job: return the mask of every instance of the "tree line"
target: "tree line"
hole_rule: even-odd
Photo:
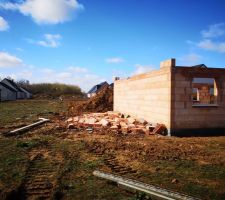
[[[71,85],[60,83],[35,83],[31,84],[28,80],[21,80],[17,82],[18,85],[24,88],[29,91],[34,95],[38,96],[39,95],[45,95],[55,97],[57,97],[65,95],[70,95],[78,97],[84,97],[85,95],[84,91],[83,93],[80,87],[75,85]]]

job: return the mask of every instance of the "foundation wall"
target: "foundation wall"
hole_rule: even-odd
[[[122,80],[118,80],[114,82],[114,110],[139,118],[143,118],[150,122],[157,123],[161,123],[165,124],[170,129],[171,103],[171,66],[167,65],[169,66],[164,66],[160,69],[146,74],[138,75],[128,79]]]

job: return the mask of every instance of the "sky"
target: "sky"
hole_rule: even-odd
[[[105,80],[111,83],[114,76],[127,77],[157,69],[161,61],[171,58],[176,58],[176,65],[191,66],[204,63],[208,67],[225,68],[225,0],[110,0],[0,0],[0,78],[11,76],[14,80],[27,79],[32,83],[47,82],[57,82],[77,85],[86,91],[96,84]]]

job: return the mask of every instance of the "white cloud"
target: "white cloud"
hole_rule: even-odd
[[[4,18],[0,16],[0,31],[5,31],[9,29],[9,27],[8,23]]]
[[[111,58],[107,58],[105,61],[108,63],[119,63],[124,62],[124,59],[119,57],[115,57]]]
[[[225,33],[225,25],[224,23],[220,23],[218,24],[210,25],[208,30],[205,30],[201,31],[202,36],[205,38],[213,38],[224,35]]]
[[[88,71],[88,69],[83,67],[74,66],[70,66],[68,69],[72,72],[77,73],[87,73]]]
[[[41,46],[55,48],[59,46],[60,44],[59,40],[62,38],[61,35],[57,34],[53,35],[55,34],[45,34],[44,36],[45,40],[38,41],[37,44]]]
[[[21,79],[27,79],[32,83],[55,83],[55,82],[68,84],[81,86],[82,90],[87,91],[92,87],[97,84],[106,80],[104,77],[101,77],[96,74],[92,73],[85,68],[75,68],[75,71],[71,70],[71,67],[67,67],[61,70],[57,70],[52,68],[41,68],[37,67],[29,68],[27,64],[22,71],[20,70],[16,71],[16,70],[13,71],[13,75],[14,79],[20,80]],[[1,78],[2,77],[12,76],[11,72],[8,73],[2,74]]]
[[[22,52],[25,50],[23,49],[18,47],[14,49],[18,50],[16,51]]]
[[[43,68],[45,69],[41,69],[40,72],[46,75],[50,75],[54,74],[55,71],[53,69],[47,68]]]
[[[8,10],[17,10],[21,13],[26,16],[31,16],[34,21],[39,24],[55,24],[62,23],[69,20],[79,11],[84,9],[83,5],[79,4],[77,0],[26,0],[19,3],[0,3],[0,8],[2,8]]]
[[[56,78],[58,78],[62,80],[65,80],[72,77],[72,73],[66,72],[61,72],[57,74],[56,73]]]
[[[152,71],[154,68],[154,66],[152,65],[147,65],[143,66],[145,65],[136,64],[135,67],[136,68],[134,72],[130,75],[133,75],[131,76],[145,73]]]
[[[181,60],[182,65],[186,65],[185,66],[189,65],[193,65],[197,64],[202,60],[202,56],[199,55],[194,53],[190,53],[190,54],[185,55],[179,58],[180,62]]]
[[[212,51],[220,53],[225,53],[225,42],[221,40],[224,37],[219,37],[225,35],[225,23],[218,23],[220,24],[216,24],[209,26],[209,28],[210,29],[201,31],[202,37],[202,38],[199,42],[195,42],[188,40],[187,43],[194,46],[204,50]],[[194,56],[193,59],[195,59]]]
[[[75,73],[68,68],[67,68],[64,70],[58,71],[48,68],[41,70],[41,72],[37,72],[35,69],[36,73],[40,73],[39,76],[35,76],[31,79],[29,80],[32,82],[52,82],[52,83],[56,82],[70,84],[77,85],[81,87],[84,91],[88,91],[94,85],[101,82],[105,81],[106,79],[99,76],[93,73],[87,72],[82,71]]]
[[[26,79],[30,81],[32,83],[62,83],[79,86],[82,90],[87,91],[95,85],[106,80],[107,79],[96,74],[90,72],[84,73],[74,73],[67,68],[61,70],[57,70],[50,68],[44,68],[40,69],[39,67],[29,68],[26,64],[21,71],[21,69],[17,69],[13,70],[13,74],[9,69],[3,73],[0,74],[1,78],[7,77],[9,76],[16,80]]]
[[[14,67],[21,66],[23,65],[23,61],[19,58],[17,58],[17,57],[6,52],[0,52],[0,68],[5,68]]]
[[[218,52],[223,53],[225,53],[225,42],[214,42],[209,39],[207,39],[200,41],[197,45],[198,47],[206,50]]]

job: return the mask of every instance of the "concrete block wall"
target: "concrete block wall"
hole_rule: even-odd
[[[138,118],[143,118],[150,122],[157,123],[161,123],[165,124],[169,129],[170,127],[171,103],[171,72],[172,66],[168,65],[162,67],[158,70],[153,71],[145,74],[138,75],[128,79],[122,80],[118,80],[114,82],[114,110],[120,112],[125,113]]]
[[[135,76],[128,79],[120,80],[116,80],[114,83],[114,110],[139,118],[143,118],[149,122],[165,124],[169,132],[173,134],[174,133],[182,132],[183,130],[198,129],[207,129],[211,128],[215,129],[225,129],[225,69],[213,68],[183,67],[176,67],[174,58],[160,63],[160,69],[148,73]],[[217,105],[201,106],[193,106],[192,95],[192,82],[193,78],[214,78],[217,86],[216,91],[217,95],[216,100]]]
[[[172,130],[196,129],[219,128],[225,128],[225,69],[214,69],[212,68],[195,70],[197,72],[193,72],[191,68],[174,68],[172,75],[172,99],[171,114],[172,112],[171,118]],[[215,78],[218,91],[218,97],[217,106],[193,106],[192,99],[192,79],[197,77]]]

